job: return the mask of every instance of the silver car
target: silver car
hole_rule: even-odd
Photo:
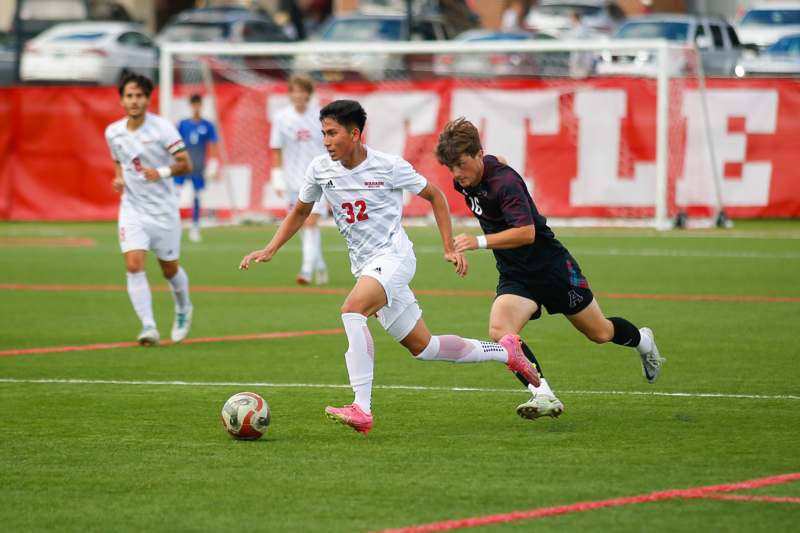
[[[21,60],[21,77],[23,81],[89,82],[104,85],[115,85],[126,71],[135,71],[153,78],[158,66],[157,51],[151,38],[141,25],[121,22],[80,22],[57,24],[28,42],[24,49]]]
[[[621,26],[613,38],[618,39],[664,39],[673,43],[686,46],[687,50],[696,45],[702,60],[702,65],[707,76],[732,76],[736,65],[741,55],[742,48],[734,28],[722,18],[678,14],[673,15],[650,15],[630,19]],[[656,76],[658,67],[656,55],[647,51],[620,54],[602,53],[596,65],[596,74],[611,75]],[[670,58],[670,76],[678,76],[696,73],[691,52]]]
[[[571,18],[573,14],[578,14],[587,36],[607,36],[613,33],[619,24],[626,18],[623,11],[614,0],[540,0],[537,5],[533,7],[525,17],[524,26],[529,30],[550,35],[557,38],[568,36],[573,30]]]
[[[769,47],[756,57],[743,57],[735,68],[736,77],[755,76],[800,76],[800,34],[783,37]]]

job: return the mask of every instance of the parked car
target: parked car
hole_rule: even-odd
[[[744,45],[754,45],[762,50],[774,43],[783,36],[800,33],[800,4],[796,2],[785,2],[781,3],[771,2],[748,9],[737,23],[736,28],[739,38]]]
[[[11,34],[6,32],[0,32],[0,85],[8,85],[15,82],[15,67],[16,69],[15,58],[16,48]]]
[[[352,13],[332,17],[321,29],[315,40],[331,42],[349,42],[364,43],[366,50],[369,42],[384,41],[400,41],[411,40],[434,41],[450,39],[452,33],[442,17],[435,15],[422,15],[414,17],[413,27],[409,28],[405,14],[380,14]],[[314,77],[321,80],[338,81],[345,79],[364,79],[373,80],[402,78],[408,76],[417,78],[431,76],[433,72],[433,56],[429,54],[403,56],[395,55],[365,53],[363,54],[303,54],[295,57],[293,70],[310,73]]]
[[[664,15],[648,15],[630,19],[620,26],[613,39],[665,39],[671,42],[691,47],[696,43],[706,76],[731,76],[741,54],[741,45],[733,27],[722,18],[688,15],[666,14]],[[596,65],[597,74],[614,75],[655,76],[658,68],[656,54],[646,51],[621,54],[608,52],[602,53]],[[687,52],[671,58],[669,63],[670,75],[678,76],[695,72],[694,56],[687,47]]]
[[[756,57],[742,57],[735,69],[736,77],[755,76],[800,76],[800,33],[783,37],[763,51]]]
[[[136,71],[154,78],[158,66],[157,51],[151,38],[141,25],[121,22],[80,22],[57,24],[28,42],[23,51],[21,62],[21,77],[23,81],[76,81],[103,84],[116,84],[125,71]]]
[[[240,43],[267,42],[288,42],[292,40],[287,32],[273,20],[267,12],[238,7],[214,7],[191,9],[182,12],[170,19],[155,40],[160,45],[166,42],[217,42]],[[273,78],[284,78],[291,61],[289,57],[246,56],[242,57],[224,56],[218,59],[220,66],[233,67],[219,70],[227,72],[227,75],[236,75],[238,70]],[[179,59],[175,63],[180,79],[189,80],[196,82],[202,78],[196,63],[188,59]]]
[[[185,10],[169,20],[157,37],[157,42],[211,42],[286,42],[291,40],[287,33],[265,11],[236,7],[210,7]]]
[[[562,75],[568,73],[568,52],[532,53],[508,52],[510,53],[473,53],[439,54],[434,61],[434,73],[439,76],[465,77],[541,76]],[[551,35],[529,32],[505,32],[483,29],[478,30],[469,30],[458,35],[454,41],[466,43],[505,41],[548,40],[554,40]]]
[[[573,31],[573,25],[571,19],[573,13],[579,16],[587,36],[607,36],[614,32],[617,27],[625,18],[625,13],[614,0],[576,0],[572,1],[554,0],[540,0],[540,2],[529,11],[524,20],[524,25],[527,29],[540,33],[545,33],[557,38],[561,38]]]

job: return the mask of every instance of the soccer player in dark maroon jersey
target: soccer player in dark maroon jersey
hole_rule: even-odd
[[[538,210],[520,175],[501,158],[483,153],[478,131],[473,124],[462,117],[446,124],[439,137],[436,153],[437,159],[452,172],[455,190],[464,195],[466,203],[479,222],[484,234],[477,236],[461,234],[454,238],[456,252],[487,248],[493,250],[499,275],[495,299],[490,312],[490,336],[497,340],[507,334],[518,334],[528,321],[540,318],[542,306],[551,314],[564,314],[577,330],[596,343],[612,342],[624,346],[635,347],[640,355],[644,375],[649,383],[654,383],[659,376],[662,361],[650,329],[637,327],[624,318],[604,316],[577,262],[557,239]],[[528,384],[533,396],[529,401],[518,406],[517,413],[524,418],[534,419],[543,416],[558,417],[563,410],[563,405],[556,397],[542,374],[540,365],[528,347],[523,343],[525,353],[538,368],[542,380],[539,388]]]

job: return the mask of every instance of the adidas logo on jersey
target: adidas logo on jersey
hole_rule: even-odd
[[[383,273],[382,272],[382,271],[381,267],[377,267],[373,269],[375,270],[374,271],[378,273],[379,274]]]
[[[325,188],[326,189],[331,189],[335,188],[335,186],[332,180],[330,180],[326,183]]]

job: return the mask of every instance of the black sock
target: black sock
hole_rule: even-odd
[[[612,339],[612,342],[619,345],[630,347],[637,347],[641,341],[641,337],[638,328],[630,322],[623,318],[619,317],[609,317],[608,320],[610,320],[614,326],[614,335]]]
[[[522,342],[522,348],[525,355],[528,360],[534,365],[538,372],[541,378],[545,378],[544,377],[541,370],[541,366],[535,356],[526,343]],[[528,382],[520,373],[515,373],[515,375],[522,384],[526,387],[530,384]]]

